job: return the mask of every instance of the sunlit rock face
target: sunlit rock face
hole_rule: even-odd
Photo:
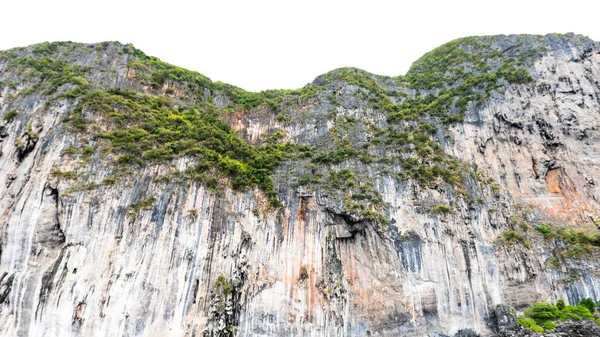
[[[514,319],[508,307],[521,310],[537,301],[577,303],[582,297],[600,301],[600,264],[596,247],[570,244],[543,236],[535,226],[546,225],[556,229],[566,226],[595,235],[600,214],[600,45],[587,39],[569,35],[538,37],[501,36],[493,38],[493,48],[506,54],[526,42],[545,46],[524,66],[532,80],[525,83],[503,82],[482,101],[467,103],[462,120],[446,123],[425,113],[416,121],[391,122],[387,110],[372,104],[371,88],[329,74],[318,77],[311,86],[318,92],[307,99],[281,99],[277,105],[238,106],[232,91],[206,86],[191,94],[183,76],[173,71],[167,80],[147,75],[138,63],[145,58],[118,42],[95,45],[65,44],[46,52],[35,45],[0,55],[0,115],[17,112],[0,125],[0,336],[423,336],[528,335],[514,330]],[[72,116],[83,97],[64,95],[83,83],[96,91],[115,87],[166,99],[176,107],[206,102],[240,139],[257,148],[276,132],[282,132],[280,143],[312,146],[313,156],[283,160],[270,172],[279,205],[271,207],[260,185],[231,189],[232,176],[219,175],[216,187],[182,174],[202,157],[175,154],[167,160],[135,166],[117,164],[121,149],[101,134],[121,125],[110,120],[113,107],[80,110],[88,125],[86,131],[74,129]],[[400,160],[382,160],[401,150],[375,142],[378,130],[416,126],[425,122],[435,127],[428,135],[444,155],[462,164],[460,183],[446,183],[438,175],[429,182],[400,175],[411,170]],[[50,59],[85,67],[84,78],[56,81],[54,91],[44,86],[57,75],[30,72],[34,65],[15,66],[15,58]],[[440,90],[415,90],[400,79],[380,77],[366,73],[393,105]],[[339,141],[358,150],[340,159],[319,160],[317,153],[334,151]],[[317,176],[321,180],[308,182],[300,178]],[[571,329],[596,329],[584,324]],[[364,160],[363,148],[373,157]],[[420,156],[417,150],[405,156]],[[376,205],[363,210],[359,205]]]

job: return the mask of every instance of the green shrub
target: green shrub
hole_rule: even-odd
[[[556,328],[555,320],[558,319],[565,321],[570,319],[575,321],[588,320],[594,320],[598,325],[600,322],[594,316],[586,306],[589,306],[595,304],[591,299],[585,299],[581,301],[579,306],[565,306],[564,300],[558,300],[556,306],[549,303],[541,302],[536,303],[524,311],[524,316],[517,318],[517,323],[536,332],[543,332],[544,328],[550,330]]]
[[[219,287],[225,284],[226,283],[226,279],[224,275],[219,275],[214,285],[216,286],[214,287]]]
[[[557,257],[553,257],[548,261],[548,265],[547,266],[551,268],[556,268],[560,266],[560,262]],[[563,301],[563,305],[564,307],[564,303]],[[558,301],[557,304],[558,306]]]
[[[75,131],[84,132],[87,130],[87,123],[84,117],[80,115],[76,114],[77,115],[72,115],[69,119],[69,123],[70,125]]]
[[[556,328],[556,324],[552,321],[548,320],[549,321],[544,322],[544,329],[549,330],[555,329]]]
[[[446,215],[452,212],[452,208],[450,205],[442,204],[436,204],[432,207],[432,211],[435,213],[442,214]]]
[[[586,298],[579,301],[578,306],[582,306],[587,308],[588,309],[590,313],[594,313],[596,308],[596,303],[590,298]]]
[[[523,247],[528,248],[531,246],[531,243],[521,234],[513,230],[507,230],[500,236],[501,243],[505,245],[506,246],[513,246],[516,242],[520,243]]]
[[[114,178],[105,178],[101,183],[101,185],[106,186],[112,185],[116,183],[116,179]]]
[[[551,321],[548,321],[544,322],[544,329],[549,330],[556,329],[556,323],[555,323]]]
[[[102,52],[106,51],[109,45],[109,42],[103,42],[96,46],[95,49],[98,52]]]
[[[140,211],[141,210],[151,210],[156,199],[153,195],[147,199],[141,200],[136,203],[129,205],[129,209],[131,213],[136,213]]]
[[[16,110],[10,110],[6,112],[3,117],[3,120],[8,122],[11,121],[18,116],[18,114]]]
[[[527,309],[524,313],[525,317],[533,318],[538,324],[542,324],[546,321],[556,319],[559,315],[559,311],[557,307],[549,303],[541,302],[537,302],[531,307]]]
[[[536,332],[544,332],[544,328],[543,328],[536,323],[536,321],[531,318],[527,317],[520,317],[517,319],[517,323],[522,326]]]
[[[74,171],[66,171],[54,170],[52,171],[51,172],[51,176],[52,175],[59,178],[70,180],[74,180],[78,178],[77,173]]]
[[[534,228],[537,230],[545,236],[551,233],[552,229],[551,227],[544,225],[539,225]]]
[[[130,154],[122,154],[117,160],[118,164],[121,165],[136,165],[140,167],[142,167],[145,165],[144,161],[140,158],[134,155]]]
[[[559,320],[564,321],[571,319],[577,321],[584,319],[594,319],[594,317],[586,307],[582,306],[567,306],[562,310],[560,311]]]

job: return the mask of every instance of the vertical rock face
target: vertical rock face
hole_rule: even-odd
[[[526,46],[540,47],[522,63],[531,81],[512,81],[509,73],[479,100],[470,96],[460,119],[435,114],[431,103],[417,119],[392,120],[412,99],[445,93],[438,87],[415,89],[410,79],[380,77],[356,70],[337,70],[319,77],[300,92],[284,92],[278,99],[245,92],[163,64],[133,48],[115,43],[84,45],[65,43],[37,45],[0,54],[0,111],[4,119],[0,135],[0,336],[429,336],[504,333],[515,323],[507,308],[521,309],[536,301],[600,299],[598,248],[588,241],[568,242],[563,228],[596,236],[600,212],[600,45],[585,38],[569,35],[540,37],[506,36],[482,39],[496,54],[518,59]],[[172,103],[171,119],[186,106],[215,110],[239,140],[257,147],[278,141],[297,146],[312,146],[313,155],[296,155],[280,161],[270,174],[278,206],[268,200],[269,184],[255,181],[249,187],[235,188],[237,176],[226,169],[224,158],[238,158],[243,165],[253,165],[258,160],[244,162],[228,148],[219,153],[216,179],[192,180],[186,172],[208,155],[175,154],[162,161],[152,161],[147,148],[140,158],[147,163],[136,167],[113,131],[129,122],[115,114],[156,111]],[[410,158],[429,157],[426,168],[409,165]],[[122,100],[115,106],[99,90],[120,96]],[[443,110],[458,116],[458,98]],[[461,180],[434,173],[447,167]],[[141,147],[152,138],[145,134],[134,142]],[[432,129],[425,134],[414,133],[426,124]],[[456,45],[469,53],[470,44],[465,41]],[[149,121],[147,117],[134,123],[137,128]],[[89,124],[78,129],[77,117]],[[398,138],[380,138],[384,131]],[[542,235],[546,226],[555,236]],[[341,77],[351,71],[353,80]]]

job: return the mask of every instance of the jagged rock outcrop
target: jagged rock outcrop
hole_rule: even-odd
[[[600,45],[582,36],[492,36],[457,40],[421,58],[405,77],[388,78],[353,69],[337,69],[299,90],[250,93],[164,63],[118,42],[87,45],[68,43],[41,44],[0,53],[0,244],[0,336],[424,336],[471,335],[529,336],[517,327],[507,308],[521,310],[536,301],[600,299],[598,236],[600,182]],[[597,333],[591,322],[561,324],[552,336],[574,331]]]

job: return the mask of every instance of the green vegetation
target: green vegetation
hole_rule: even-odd
[[[152,196],[147,199],[141,200],[136,203],[130,205],[128,214],[135,219],[138,213],[142,210],[151,210],[155,201],[156,200],[154,196]]]
[[[534,319],[527,317],[520,317],[516,320],[518,324],[535,332],[544,332],[544,328],[538,325]]]
[[[502,233],[502,234],[500,238],[501,243],[506,246],[512,247],[513,246],[517,243],[521,244],[522,246],[526,248],[530,248],[531,247],[531,243],[521,234],[514,230],[507,230]]]
[[[207,101],[188,106],[176,106],[164,97],[140,94],[132,91],[115,88],[106,90],[91,89],[85,77],[88,69],[48,57],[65,45],[48,43],[34,46],[34,54],[43,55],[39,58],[25,57],[11,59],[11,66],[36,83],[20,94],[28,94],[42,90],[42,95],[50,95],[66,84],[75,85],[74,89],[61,93],[60,98],[78,100],[79,104],[65,121],[72,131],[85,133],[109,142],[114,153],[118,154],[117,163],[122,166],[132,165],[140,167],[150,163],[162,163],[179,156],[191,156],[197,159],[196,165],[185,172],[186,176],[215,189],[221,177],[227,177],[236,191],[255,185],[263,189],[272,207],[278,204],[271,177],[272,172],[282,159],[293,154],[297,147],[278,143],[277,139],[271,138],[259,146],[252,146],[236,136],[226,123],[219,119],[220,111]],[[198,97],[203,97],[203,89],[209,89],[212,93],[225,95],[234,102],[234,107],[251,109],[264,104],[275,110],[286,95],[306,100],[311,95],[301,91],[268,91],[260,93],[250,93],[229,85],[214,83],[202,75],[170,65],[148,56],[129,46],[139,58],[130,65],[136,72],[136,76],[149,75],[148,79],[157,86],[170,82],[186,88]],[[101,133],[90,131],[90,127],[95,126],[94,130],[100,129],[84,117],[83,111],[108,117],[110,131]],[[5,121],[14,118],[16,112],[12,111],[4,115]],[[96,47],[96,51],[104,51],[109,45],[101,44]],[[89,158],[95,149],[91,149],[92,153],[83,153],[83,158]],[[310,85],[306,91],[314,93],[314,86]]]
[[[292,101],[301,102],[314,98],[320,88],[310,83],[299,90],[269,90],[256,93],[247,91],[235,86],[219,82],[213,82],[207,77],[196,72],[187,70],[164,62],[155,57],[149,56],[129,44],[127,51],[132,50],[137,59],[128,64],[134,70],[136,78],[141,81],[149,84],[155,89],[161,89],[167,84],[175,85],[183,90],[187,97],[202,100],[207,89],[212,95],[222,95],[230,100],[232,104],[227,108],[231,110],[238,109],[251,110],[262,105],[270,107],[274,112],[279,112],[281,104],[285,101]],[[169,92],[174,92],[172,87]]]
[[[102,186],[107,186],[114,185],[116,183],[116,179],[114,178],[105,178],[101,183]]]
[[[531,307],[524,311],[525,316],[533,319],[537,322],[543,322],[557,318],[559,314],[559,310],[556,306],[549,303],[541,302],[537,302]]]
[[[569,229],[561,228],[553,228],[548,224],[536,226],[536,230],[539,231],[548,242],[554,242],[554,244],[561,248],[556,253],[563,257],[577,259],[599,251],[600,247],[600,233],[597,229],[592,231],[596,233],[592,235],[584,230]]]
[[[214,285],[215,287],[219,287],[223,286],[226,282],[226,277],[223,275],[219,275]]]
[[[379,129],[375,132],[373,142],[380,145],[393,152],[399,154],[408,154],[399,156],[403,170],[397,177],[403,180],[414,179],[424,186],[432,187],[437,185],[439,180],[451,185],[460,185],[463,179],[463,175],[468,170],[454,157],[446,155],[440,145],[432,140],[430,136],[437,132],[436,128],[431,124],[423,123],[416,127],[400,130],[392,125],[384,129]]]
[[[575,321],[586,320],[593,320],[597,323],[599,322],[594,316],[596,305],[592,299],[588,298],[580,301],[577,306],[565,306],[564,301],[559,300],[555,306],[549,303],[541,302],[534,303],[531,307],[526,309],[523,315],[517,319],[517,323],[524,327],[537,332],[542,332],[556,328],[555,320],[565,321],[570,319]]]
[[[549,321],[544,322],[544,329],[547,330],[552,330],[556,328],[556,324],[552,321],[548,320]]]
[[[57,53],[61,48],[66,47],[72,47],[76,45],[75,43],[71,42],[60,41],[58,42],[45,42],[37,44],[32,46],[33,48],[33,53],[40,56],[48,56]]]
[[[488,99],[493,91],[503,90],[505,83],[519,84],[532,82],[533,80],[525,67],[544,49],[529,41],[516,46],[520,51],[513,56],[502,51],[498,46],[494,46],[495,37],[468,37],[455,40],[445,44],[426,54],[414,63],[406,75],[397,79],[398,83],[418,92],[414,98],[408,98],[387,118],[391,121],[406,120],[413,120],[425,114],[438,117],[445,123],[453,123],[462,121],[469,103],[481,104]],[[419,94],[423,90],[431,91],[424,96]]]
[[[275,134],[259,146],[252,146],[235,135],[227,123],[218,118],[218,111],[210,104],[175,107],[167,98],[141,94],[124,89],[112,88],[107,91],[91,90],[80,98],[80,103],[75,109],[73,116],[81,116],[82,111],[88,111],[105,116],[111,125],[109,132],[98,133],[98,137],[109,142],[114,152],[120,155],[116,162],[122,166],[143,166],[149,163],[159,163],[168,161],[180,156],[189,156],[195,158],[195,165],[186,171],[185,175],[189,178],[215,187],[220,176],[228,177],[234,190],[242,190],[254,185],[261,187],[273,207],[278,205],[277,196],[274,190],[271,175],[273,170],[284,158],[292,156],[297,147],[279,143],[282,133]],[[70,123],[75,119],[71,116]]]
[[[487,100],[494,91],[503,91],[507,84],[518,84],[529,83],[533,81],[527,69],[538,55],[545,51],[545,40],[534,37],[521,37],[514,45],[515,52],[504,52],[501,46],[495,45],[496,37],[468,37],[455,40],[445,44],[426,54],[414,63],[406,75],[394,78],[374,75],[356,68],[339,68],[319,77],[322,83],[342,82],[360,88],[355,92],[373,108],[387,113],[388,122],[415,121],[425,116],[436,116],[445,124],[461,122],[470,103],[480,105]],[[416,95],[410,97],[402,91],[397,89],[398,86],[414,90]],[[389,97],[397,97],[406,98],[395,105]],[[334,97],[332,102],[338,102]]]
[[[532,210],[529,206],[516,205],[514,213],[509,218],[510,229],[505,230],[498,238],[498,243],[503,246],[508,247],[513,247],[517,244],[527,249],[531,248],[530,234],[529,230],[532,225],[528,220],[528,216]]]
[[[341,82],[364,89],[357,92],[361,99],[367,102],[374,109],[390,113],[395,111],[398,107],[388,98],[395,96],[406,96],[405,93],[395,90],[384,89],[386,82],[389,84],[393,83],[392,79],[387,77],[371,74],[363,70],[355,68],[348,67],[333,70],[319,77],[320,81],[326,84],[334,82]],[[336,99],[332,99],[332,103],[337,103]]]
[[[51,175],[56,177],[60,179],[72,180],[76,180],[78,177],[77,173],[74,171],[67,171],[53,170],[51,173]]]
[[[297,181],[299,186],[309,187],[311,186],[317,188],[335,200],[343,205],[343,211],[359,219],[375,220],[384,230],[389,221],[382,213],[384,208],[382,195],[375,189],[369,176],[364,174],[359,174],[351,170],[346,168],[339,170],[321,168],[321,172],[317,172],[313,175],[306,174]]]
[[[3,119],[4,121],[9,122],[11,121],[18,116],[18,114],[16,110],[9,110],[4,114]]]
[[[222,291],[224,295],[228,295],[232,293],[234,289],[234,287],[232,283],[228,282],[227,281],[226,277],[223,275],[219,275],[216,280],[214,284],[214,287],[218,289],[223,290]]]
[[[87,86],[88,82],[85,78],[85,74],[89,71],[89,68],[74,65],[70,65],[63,61],[53,59],[47,56],[45,56],[39,59],[33,58],[14,58],[10,63],[10,67],[17,69],[30,79],[37,78],[38,82],[21,93],[23,95],[27,95],[42,90],[42,95],[51,95],[60,87],[68,83],[75,85]]]
[[[355,176],[354,172],[348,169],[343,169],[339,171],[330,171],[330,174],[328,178],[329,183],[332,189],[346,189],[355,186]]]
[[[452,213],[452,208],[450,205],[442,204],[436,204],[431,207],[431,211],[434,213],[446,215]]]
[[[595,312],[596,308],[596,303],[590,298],[584,298],[586,299],[582,299],[578,304],[578,306],[582,306],[587,308],[591,313]]]
[[[232,294],[233,289],[233,285],[231,283],[227,283],[223,288],[223,293],[226,295],[230,294],[231,292]]]
[[[498,241],[505,246],[514,246],[515,243],[519,243],[528,249],[533,241],[553,247],[553,256],[547,264],[547,268],[555,268],[560,266],[560,259],[575,259],[588,258],[592,256],[597,256],[600,252],[600,230],[589,224],[581,224],[579,229],[563,227],[541,219],[528,221],[528,215],[533,210],[528,206],[517,206],[515,211],[510,218],[510,222],[511,228],[502,233]]]
[[[589,309],[581,305],[576,306],[566,306],[560,313],[559,320],[564,321],[571,319],[577,321],[590,319],[594,319],[594,315],[590,311]]]

